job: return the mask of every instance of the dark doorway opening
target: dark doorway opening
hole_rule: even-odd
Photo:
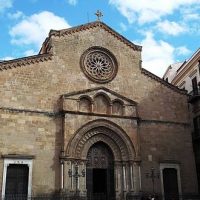
[[[174,200],[178,200],[179,198],[178,184],[177,175],[177,170],[173,168],[165,168],[163,171],[163,176],[164,190],[165,200],[169,200],[173,199]]]
[[[93,193],[97,193],[106,194],[107,192],[107,175],[106,171],[108,170],[105,169],[93,169]]]
[[[102,142],[97,142],[99,143],[96,143],[89,149],[87,157],[88,161],[87,166],[86,178],[87,196],[89,200],[114,200],[115,198],[114,183],[114,160],[112,152],[108,146]]]
[[[7,168],[6,184],[5,193],[5,199],[13,199],[14,196],[14,199],[27,199],[28,189],[28,183],[29,167],[26,165],[20,164],[10,164]]]

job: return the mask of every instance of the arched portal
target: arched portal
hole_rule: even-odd
[[[70,180],[66,173],[66,179],[67,179],[65,188],[72,191],[76,188],[81,192],[87,196],[101,193],[106,197],[101,199],[125,199],[126,195],[132,192],[136,193],[139,192],[140,182],[139,177],[140,171],[138,162],[135,157],[136,155],[135,149],[133,143],[130,138],[124,130],[116,124],[110,121],[103,119],[99,119],[90,122],[81,127],[73,136],[68,143],[65,154],[66,156],[66,161],[65,170],[69,171],[70,168],[73,172],[74,166],[78,164],[78,171],[80,175],[83,170],[87,173],[85,177],[80,176],[78,185],[72,177]],[[87,199],[95,199],[94,197]]]
[[[90,148],[87,155],[86,174],[86,183],[87,193],[88,199],[94,199],[92,200],[100,199],[105,199],[103,200],[111,199],[115,200],[114,181],[114,159],[113,154],[109,146],[102,142],[98,142],[94,144],[90,147]]]

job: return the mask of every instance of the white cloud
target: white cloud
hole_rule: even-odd
[[[160,77],[162,77],[165,71],[169,65],[175,62],[174,55],[175,48],[173,46],[166,42],[161,40],[157,41],[154,38],[152,33],[151,32],[147,32],[144,40],[142,40],[141,44],[143,47],[142,55],[143,61],[142,66],[151,72],[155,74]]]
[[[178,55],[181,55],[185,56],[190,54],[191,53],[191,49],[190,51],[186,46],[181,46],[177,48],[175,53]]]
[[[157,22],[156,29],[159,31],[163,33],[175,36],[186,31],[187,31],[187,29],[183,24],[182,26],[179,24],[175,22],[171,22],[167,20],[163,20],[165,21],[162,21],[158,23]]]
[[[127,26],[123,23],[121,21],[120,26],[120,27],[123,32],[127,31]]]
[[[200,3],[199,6],[195,6],[187,8],[185,8],[181,10],[181,14],[183,17],[184,21],[193,21],[191,20],[198,21],[199,23],[200,17]]]
[[[65,19],[55,15],[54,13],[46,11],[44,11],[39,13],[31,15],[26,17],[13,27],[11,29],[9,32],[12,38],[11,42],[12,44],[23,45],[34,45],[38,48],[41,47],[42,42],[43,42],[48,35],[50,29],[58,29],[69,28],[70,26],[66,20]]]
[[[135,21],[137,21],[142,24],[144,23],[151,22],[158,20],[163,16],[165,16],[173,13],[176,9],[180,9],[180,7],[184,7],[199,4],[199,0],[172,0],[168,1],[164,0],[155,0],[151,1],[147,0],[109,0],[109,3],[114,6],[119,10],[121,14],[127,18],[130,23],[132,23]]]
[[[14,58],[15,57],[7,56],[6,57],[0,58],[0,62],[1,61],[13,60]]]
[[[190,14],[186,14],[184,17],[184,19],[188,21],[191,20],[200,20],[200,14],[196,13],[188,13]]]
[[[69,4],[74,6],[75,5],[77,4],[77,0],[68,0],[68,2]]]
[[[13,0],[0,0],[0,12],[3,12],[5,9],[13,7],[12,6]]]
[[[8,17],[11,19],[18,19],[26,16],[22,13],[24,12],[18,11],[14,13],[8,13]]]
[[[38,52],[37,52],[32,49],[25,51],[24,54],[26,56],[30,56],[38,54]]]

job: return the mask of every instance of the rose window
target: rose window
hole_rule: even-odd
[[[81,66],[83,71],[88,78],[96,82],[103,83],[111,81],[115,76],[117,71],[117,63],[115,58],[108,50],[101,48],[96,47],[88,50],[82,55],[81,62]]]

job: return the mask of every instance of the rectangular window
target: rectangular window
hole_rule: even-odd
[[[11,164],[7,167],[6,184],[5,191],[5,195],[6,199],[10,199],[12,197],[21,198],[26,199],[28,194],[28,182],[29,168],[27,165],[21,164]]]
[[[3,181],[2,188],[2,199],[6,198],[7,199],[26,199],[31,196],[32,176],[32,159],[27,159],[5,158],[4,161]]]

